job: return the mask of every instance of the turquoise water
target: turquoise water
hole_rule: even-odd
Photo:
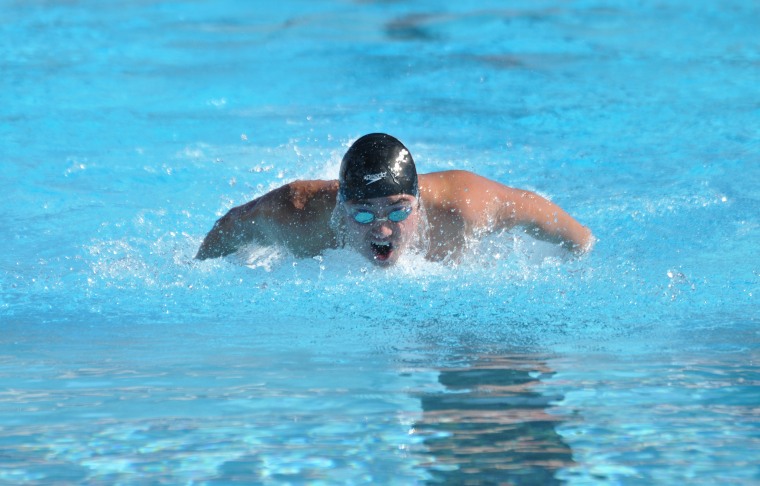
[[[756,484],[760,479],[758,287],[760,278],[756,246],[760,238],[760,70],[757,2],[478,2],[279,2],[84,2],[0,0],[0,148],[2,156],[0,223],[6,247],[0,259],[0,484],[61,484],[464,484]],[[192,258],[203,236],[226,210],[295,178],[334,178],[343,152],[354,138],[371,131],[388,131],[409,145],[421,172],[460,167],[547,196],[592,228],[599,240],[593,254],[575,261],[515,231],[485,239],[455,268],[411,259],[386,272],[341,250],[303,261],[270,249],[251,248],[228,260],[197,262]]]

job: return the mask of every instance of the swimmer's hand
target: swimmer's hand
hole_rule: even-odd
[[[578,245],[573,249],[573,253],[577,255],[582,255],[590,252],[598,241],[596,237],[591,233],[591,231],[584,227],[588,231],[586,241],[583,245]]]
[[[221,232],[215,232],[213,229],[206,237],[202,243],[195,256],[195,259],[202,260],[217,258],[229,255],[237,251],[239,246],[230,244],[230,238],[224,238]]]
[[[234,253],[246,244],[257,238],[256,227],[252,220],[257,199],[244,205],[233,208],[215,223],[212,229],[205,237],[194,259],[203,260],[222,257]]]

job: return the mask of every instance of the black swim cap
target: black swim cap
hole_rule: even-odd
[[[389,135],[381,133],[372,133],[364,136],[355,141],[343,157],[339,175],[339,196],[341,201],[360,200],[402,194],[418,197],[418,177],[413,159],[407,148],[397,139]]]

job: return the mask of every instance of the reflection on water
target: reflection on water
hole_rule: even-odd
[[[554,477],[557,469],[573,465],[571,450],[556,431],[558,419],[546,412],[559,397],[544,395],[535,389],[541,378],[553,374],[541,363],[520,358],[501,357],[482,357],[467,367],[440,369],[439,381],[446,390],[420,396],[424,415],[415,425],[415,433],[425,437],[426,453],[434,458],[429,467],[432,484],[558,484],[562,482]]]

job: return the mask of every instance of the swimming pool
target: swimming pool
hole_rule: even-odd
[[[0,257],[0,482],[8,484],[271,483],[423,484],[427,483],[606,484],[752,484],[760,480],[758,331],[760,140],[758,5],[750,1],[702,2],[480,2],[476,8],[459,2],[193,2],[0,1],[2,194],[0,216],[6,248]],[[488,237],[456,267],[411,260],[384,272],[340,250],[307,261],[255,248],[229,260],[198,262],[192,258],[204,234],[225,211],[294,178],[335,178],[340,158],[351,140],[372,130],[389,132],[408,144],[422,172],[459,167],[548,196],[592,229],[600,241],[589,256],[575,261],[518,233]]]

